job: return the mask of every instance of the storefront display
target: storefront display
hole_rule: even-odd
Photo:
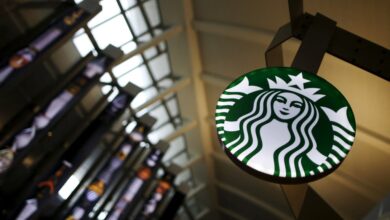
[[[173,175],[169,173],[165,173],[163,177],[159,180],[158,181],[156,186],[152,192],[150,196],[145,202],[140,212],[137,216],[136,219],[142,220],[145,219],[150,219],[155,213],[157,209],[165,197],[168,193],[168,192],[172,187],[174,177]]]
[[[121,145],[120,150],[110,161],[103,169],[98,175],[96,179],[91,183],[85,191],[82,197],[72,210],[70,215],[65,219],[80,219],[87,213],[91,210],[98,200],[105,192],[114,176],[117,172],[122,166],[124,162],[131,154],[139,144],[140,142],[144,140],[146,133],[149,129],[140,123],[138,124]]]
[[[38,183],[37,187],[37,191],[34,197],[26,200],[25,205],[19,213],[16,219],[21,220],[29,219],[39,208],[45,207],[45,202],[51,202],[46,199],[58,191],[61,184],[61,178],[71,169],[72,165],[66,161],[62,161],[62,165],[59,169],[55,171],[53,176],[46,180]]]
[[[107,219],[112,220],[116,220],[121,218],[124,213],[128,212],[131,206],[134,206],[135,202],[135,198],[140,195],[143,190],[145,185],[154,175],[156,171],[156,167],[160,161],[164,153],[160,150],[156,149],[151,151],[143,163],[141,167],[137,170],[136,174],[129,182],[127,186],[112,210],[107,217]]]
[[[159,217],[159,219],[169,220],[174,218],[176,215],[176,214],[184,202],[185,200],[186,195],[185,192],[175,189],[174,195],[172,197],[165,208],[164,209],[162,213]]]
[[[18,51],[13,55],[0,62],[0,87],[11,76],[16,74],[20,71],[26,66],[30,63],[35,61],[41,54],[57,41],[88,16],[89,14],[88,12],[80,8],[74,7],[73,9],[69,9],[65,16],[59,19],[49,26],[49,28],[39,35],[31,42],[27,46],[23,48]]]
[[[5,144],[0,152],[0,173],[5,173],[12,164],[13,158],[20,151],[27,148],[35,140],[44,134],[47,129],[55,123],[69,108],[74,100],[82,91],[90,86],[94,79],[98,78],[102,74],[109,63],[110,59],[104,56],[99,56],[88,63],[84,69],[73,79],[65,89],[61,92],[41,111],[34,116],[29,126],[21,130]]]
[[[89,129],[88,128],[80,138],[62,158],[63,162],[58,169],[62,172],[55,171],[53,175],[56,179],[52,183],[45,181],[43,181],[52,185],[46,185],[50,188],[49,192],[44,186],[43,190],[47,193],[41,193],[42,183],[38,183],[36,191],[33,196],[26,200],[24,208],[18,214],[18,219],[27,219],[36,212],[45,210],[45,203],[50,203],[52,195],[56,195],[60,189],[65,183],[69,177],[71,177],[74,170],[78,168],[89,154],[91,150],[90,145],[79,146],[80,143],[88,143],[88,138],[96,139],[109,129],[110,124],[118,118],[130,103],[131,98],[126,94],[119,94],[106,108],[97,118]],[[131,146],[137,142],[130,139],[122,145],[121,149],[116,157],[114,157],[110,165],[106,167],[106,171],[102,175],[104,178],[109,179],[109,175],[116,166],[121,163],[121,158],[126,157],[132,150]],[[137,132],[142,129],[138,128]],[[103,130],[98,128],[105,128]],[[53,179],[51,176],[49,180]]]

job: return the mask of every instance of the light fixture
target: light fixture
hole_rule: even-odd
[[[317,179],[334,171],[344,159],[350,150],[354,140],[356,125],[352,109],[345,97],[331,84],[317,75],[294,68],[280,67],[257,69],[238,78],[227,87],[219,98],[216,109],[216,124],[218,136],[226,154],[239,166],[250,173],[269,180],[280,183],[294,183],[305,182]]]

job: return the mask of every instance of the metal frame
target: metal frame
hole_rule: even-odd
[[[96,25],[91,28],[86,25],[84,27],[85,32],[90,40],[97,51],[101,50],[99,47],[97,42],[92,33],[92,29],[93,29],[114,18],[118,16],[123,16],[130,32],[133,36],[133,39],[123,44],[125,45],[133,40],[137,45],[141,45],[134,51],[133,51],[116,61],[114,65],[116,65],[133,56],[139,54],[144,62],[140,65],[145,65],[148,71],[149,76],[152,80],[152,84],[158,91],[162,90],[158,84],[161,80],[156,80],[151,71],[149,63],[148,63],[151,59],[148,59],[141,53],[152,46],[148,43],[142,44],[138,39],[146,34],[151,34],[152,37],[155,36],[154,29],[161,28],[161,24],[157,25],[155,28],[151,27],[150,23],[147,17],[146,12],[143,6],[146,1],[137,1],[136,5],[132,6],[125,10],[119,0],[116,1],[120,9],[120,13],[113,16],[103,21]],[[140,8],[144,19],[147,25],[147,32],[143,33],[136,37],[130,22],[125,13],[130,10],[136,8],[136,6]],[[161,100],[162,104],[165,109],[172,124],[176,127],[176,123],[173,123],[175,117],[171,115],[168,107],[165,100]],[[159,55],[163,54],[167,50],[163,50],[157,45],[154,47],[158,50],[157,56],[152,56],[152,59],[157,57]],[[176,33],[181,31],[180,27],[176,27],[171,30],[166,32],[171,36],[172,32]],[[117,78],[110,73],[114,85],[118,85],[117,82]],[[163,38],[153,39],[159,41],[165,40],[167,36],[163,36]],[[168,74],[173,78],[172,73]],[[166,79],[166,77],[163,78]]]
[[[321,49],[330,54],[367,71],[385,80],[390,81],[390,50],[367,40],[336,26],[333,31],[334,32],[329,40],[329,44],[324,48]],[[307,42],[306,35],[311,35],[310,30],[313,23],[321,17],[321,20],[331,20],[319,14],[315,16],[308,14],[304,14],[295,21],[287,24],[279,28],[272,41],[267,49],[265,54],[266,58],[267,66],[281,66],[283,65],[281,49],[281,44],[291,38],[295,38],[299,40]],[[321,38],[316,40],[316,44],[311,48],[315,48]],[[323,29],[328,27],[322,26]],[[303,65],[303,62],[299,63]]]
[[[170,141],[182,135],[184,139],[184,150],[174,156],[170,161],[184,152],[188,158],[191,158],[189,154],[185,134],[198,124],[194,121],[184,124],[180,112],[179,106],[177,103],[178,115],[172,115],[168,107],[167,102],[172,99],[176,99],[178,103],[176,92],[184,88],[192,83],[190,78],[180,80],[170,87],[166,89],[162,88],[158,83],[170,77],[175,82],[176,78],[171,71],[169,75],[158,80],[153,75],[149,63],[149,61],[164,53],[168,53],[168,48],[164,49],[160,48],[159,43],[165,43],[164,41],[178,33],[179,33],[184,29],[180,26],[174,26],[165,31],[157,37],[154,32],[155,29],[159,29],[163,27],[162,23],[161,13],[159,13],[160,17],[160,24],[159,24],[153,28],[150,23],[143,4],[148,1],[137,1],[137,4],[125,10],[119,0],[115,0],[120,9],[120,14],[115,15],[91,28],[86,25],[84,26],[85,32],[95,48],[98,52],[100,49],[97,42],[92,33],[91,29],[95,28],[108,21],[118,16],[123,16],[129,30],[133,37],[133,39],[120,46],[123,46],[132,41],[137,44],[137,48],[115,61],[114,66],[136,55],[140,55],[143,62],[138,66],[145,65],[150,78],[153,84],[146,89],[155,87],[159,92],[159,94],[132,111],[138,113],[157,102],[157,101],[161,101],[161,103],[151,108],[146,112],[150,112],[162,105],[168,115],[168,121],[159,126],[159,128],[171,123],[175,129],[180,129],[175,132],[164,139]],[[125,13],[130,10],[135,9],[134,8],[139,7],[147,27],[147,31],[136,36],[130,22]],[[146,58],[143,52],[155,46],[158,54],[150,58]],[[152,38],[150,41],[142,42],[138,39],[147,34],[151,34]],[[115,77],[111,70],[109,74],[112,80],[113,84],[119,87],[117,80],[120,77]],[[185,167],[190,170],[190,180],[196,187],[195,179],[192,171],[191,166]],[[173,93],[168,99],[164,98]],[[177,118],[181,119],[179,123],[177,123]],[[158,10],[160,11],[159,3],[158,5]],[[156,128],[152,130],[159,130]]]
[[[290,22],[280,28],[274,37],[265,54],[267,66],[283,66],[282,49],[280,44],[293,37],[303,41],[293,61],[292,66],[315,74],[317,73],[323,57],[327,52],[347,62],[359,67],[390,82],[390,61],[389,50],[373,43],[358,36],[336,27],[336,22],[322,15],[318,14],[314,16],[307,14],[303,14],[303,0],[289,0]],[[329,219],[342,219],[341,215],[336,211],[311,187],[307,184],[299,185],[281,185],[281,188],[289,204],[291,211],[297,219],[312,219],[319,216]],[[361,49],[366,54],[361,55]]]
[[[149,76],[152,81],[152,85],[147,88],[147,89],[155,87],[161,93],[147,102],[137,108],[132,112],[139,112],[149,106],[159,101],[162,102],[146,112],[150,112],[162,105],[168,116],[168,121],[163,125],[172,124],[175,129],[182,123],[177,124],[177,118],[181,118],[179,107],[177,104],[178,111],[178,115],[172,115],[167,103],[171,98],[175,99],[176,94],[166,100],[164,97],[176,91],[176,87],[173,86],[163,91],[159,83],[160,82],[168,78],[175,79],[172,73],[167,76],[160,79],[161,80],[156,80],[151,71],[149,61],[168,51],[168,49],[161,49],[158,43],[162,42],[183,30],[180,26],[175,26],[163,32],[163,34],[156,36],[153,30],[162,28],[161,17],[159,24],[153,28],[150,23],[143,5],[146,1],[139,1],[134,5],[126,9],[122,6],[121,2],[118,0],[116,2],[118,5],[121,12],[95,25],[91,28],[86,25],[84,27],[85,32],[95,48],[98,52],[100,49],[97,42],[92,33],[91,29],[95,28],[112,19],[118,16],[123,16],[129,30],[133,37],[131,41],[125,42],[122,46],[130,42],[135,42],[138,46],[136,49],[116,60],[113,66],[118,64],[136,55],[140,55],[143,62],[138,66],[145,65]],[[139,7],[143,17],[147,26],[147,31],[136,36],[129,20],[126,15],[126,12],[138,7]],[[153,56],[150,58],[146,58],[142,52],[153,47],[155,47],[157,51],[157,55]],[[130,69],[129,71],[116,78],[110,70],[109,74],[112,80],[112,84],[119,88],[117,79],[131,71]],[[147,34],[152,35],[152,40],[143,43],[138,39]],[[190,83],[189,79],[177,82],[180,89]],[[184,81],[184,85],[182,87],[179,83]]]

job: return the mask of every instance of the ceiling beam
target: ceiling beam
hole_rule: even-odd
[[[209,208],[205,208],[201,210],[195,217],[196,220],[204,218],[206,215],[210,213],[210,209]]]
[[[186,199],[187,199],[191,198],[199,193],[206,188],[206,184],[204,183],[200,183],[198,184],[193,188],[190,190],[186,197]]]
[[[193,87],[195,94],[195,100],[197,113],[197,117],[199,124],[199,128],[201,139],[201,144],[204,155],[204,159],[207,169],[206,168],[207,179],[208,183],[211,183],[209,188],[210,192],[211,202],[211,207],[210,208],[211,212],[215,211],[217,207],[217,197],[216,190],[213,183],[214,183],[215,179],[214,167],[211,160],[212,146],[212,138],[209,126],[206,120],[202,120],[208,116],[207,99],[205,91],[204,83],[201,78],[202,72],[202,67],[199,43],[198,41],[197,34],[193,27],[194,16],[193,1],[191,0],[183,0],[184,14],[184,18],[186,38],[189,50],[189,54],[193,83]]]
[[[191,156],[187,162],[182,166],[184,170],[185,169],[186,169],[190,168],[195,165],[195,164],[199,162],[203,159],[203,155],[194,155],[196,156]]]
[[[183,27],[180,25],[175,25],[166,30],[161,34],[152,38],[152,39],[144,43],[138,45],[137,48],[130,52],[124,55],[120,58],[117,60],[115,60],[111,67],[112,68],[117,65],[134,56],[139,54],[152,47],[157,45],[162,42],[170,39],[176,36],[182,32],[183,32]]]
[[[147,107],[153,104],[158,101],[163,99],[167,96],[171,94],[179,91],[185,88],[189,85],[191,84],[191,78],[187,77],[177,81],[174,85],[165,90],[160,92],[154,97],[148,100],[148,101],[136,108],[135,107],[135,112],[138,112]]]
[[[179,137],[183,135],[196,127],[197,127],[198,124],[197,121],[193,120],[191,121],[186,123],[182,126],[178,127],[173,133],[164,138],[165,141],[170,142]]]
[[[227,77],[222,76],[217,74],[206,72],[205,71],[202,75],[202,80],[206,83],[210,85],[219,87],[224,88],[228,86],[234,79],[231,79]]]
[[[196,20],[194,23],[195,30],[202,32],[225,36],[226,37],[234,38],[252,42],[259,43],[267,44],[271,41],[273,36],[275,32],[262,29],[247,28],[247,27],[233,25],[221,23],[220,22],[202,21]]]

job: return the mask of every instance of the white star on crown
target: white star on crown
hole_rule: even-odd
[[[288,75],[291,80],[288,84],[282,79],[276,76],[275,78],[276,80],[275,82],[269,79],[266,80],[268,80],[269,88],[274,89],[278,89],[291,91],[302,95],[314,101],[314,103],[326,95],[320,94],[314,94],[320,89],[318,88],[304,88],[304,84],[310,81],[308,80],[303,78],[302,73],[300,73],[296,76],[290,75]],[[291,86],[296,86],[299,88],[293,87]]]

